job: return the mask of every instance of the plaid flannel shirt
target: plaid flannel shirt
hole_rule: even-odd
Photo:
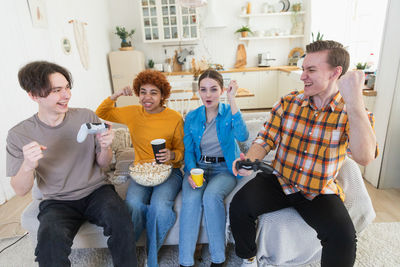
[[[307,199],[311,200],[320,194],[337,194],[344,201],[344,192],[337,184],[335,179],[348,151],[349,124],[344,102],[339,91],[327,106],[319,110],[302,92],[295,91],[284,97],[274,105],[271,111],[271,116],[259,133],[254,142],[259,144],[267,150],[278,148],[272,165],[285,194],[301,192]],[[372,113],[367,113],[372,126],[374,128],[374,118]]]

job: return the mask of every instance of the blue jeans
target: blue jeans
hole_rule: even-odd
[[[158,266],[157,254],[164,241],[167,233],[174,224],[176,220],[176,215],[173,209],[175,199],[181,187],[182,181],[182,173],[180,169],[174,168],[169,178],[162,184],[152,187],[141,186],[132,180],[128,188],[126,199],[126,203],[131,214],[134,227],[136,241],[139,239],[145,227],[146,228],[147,240],[146,246],[148,255],[148,261],[147,263],[149,267],[154,267]]]
[[[201,188],[192,189],[187,179],[189,173],[185,173],[185,178],[182,185],[182,208],[180,216],[179,253],[179,263],[184,266],[190,266],[194,265],[194,252],[198,237],[203,208],[207,234],[209,242],[209,246],[212,263],[221,263],[225,261],[225,244],[226,216],[224,201],[225,197],[233,190],[237,182],[236,177],[231,174],[228,169],[225,162],[209,164],[198,162],[197,167],[204,170],[204,176],[206,180]]]
[[[97,225],[103,227],[103,232],[105,236],[109,236],[107,244],[111,253],[114,266],[120,266],[133,267],[137,266],[136,250],[132,223],[130,219],[128,211],[123,201],[114,190],[114,186],[110,185],[105,185],[93,191],[90,195],[78,200],[45,200],[40,203],[38,219],[40,223],[38,231],[38,242],[35,251],[36,259],[39,263],[39,266],[72,266],[68,257],[71,251],[73,240],[81,225],[86,221]]]

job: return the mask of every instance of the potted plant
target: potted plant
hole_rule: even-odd
[[[292,5],[292,8],[293,12],[297,12],[301,11],[302,4],[300,3],[296,3]]]
[[[151,70],[152,69],[154,68],[154,64],[155,64],[153,60],[151,59],[149,59],[148,62],[148,66]]]
[[[365,70],[367,66],[367,65],[366,61],[365,63],[360,62],[356,64],[356,69],[359,70]]]
[[[318,32],[315,39],[314,38],[314,33],[312,33],[312,42],[323,40],[323,38],[324,34],[321,34],[318,30]]]
[[[125,27],[120,26],[116,26],[116,30],[115,34],[119,36],[122,41],[121,42],[121,46],[120,50],[130,50],[134,49],[132,47],[131,40],[127,41],[127,39],[131,39],[134,33],[135,33],[135,29],[133,29],[129,31],[126,30]]]
[[[235,31],[235,33],[241,33],[242,38],[243,37],[247,37],[248,33],[252,33],[252,32],[249,26],[245,25],[246,26],[243,26]]]

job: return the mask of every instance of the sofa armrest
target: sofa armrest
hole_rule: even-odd
[[[363,178],[360,170],[356,162],[352,158],[347,157],[338,173],[337,180],[339,184],[342,188],[346,195],[344,203],[351,217],[357,232],[360,232],[365,229],[367,225],[371,223],[374,219],[376,215],[372,205],[372,202],[370,198],[367,190],[365,186]]]

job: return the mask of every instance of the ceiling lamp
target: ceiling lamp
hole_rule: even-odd
[[[184,7],[191,8],[195,7],[199,7],[203,6],[207,4],[207,0],[179,0],[179,4]]]

